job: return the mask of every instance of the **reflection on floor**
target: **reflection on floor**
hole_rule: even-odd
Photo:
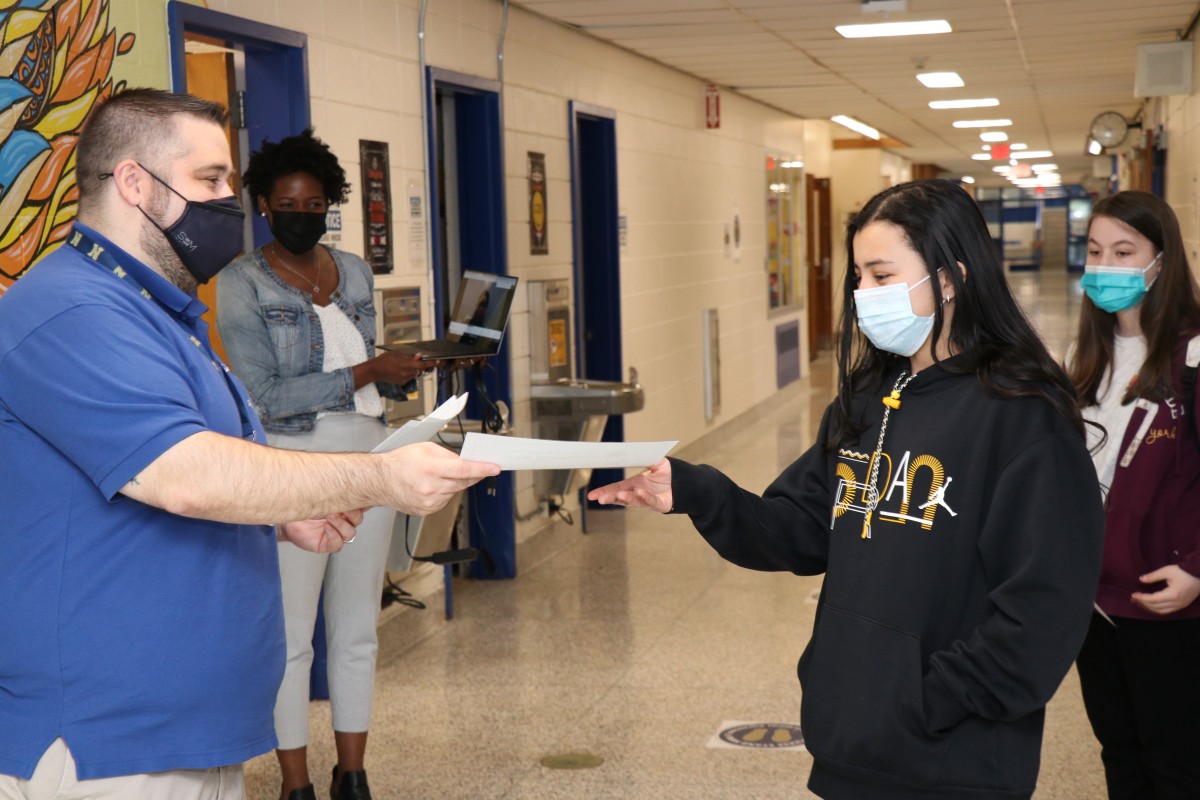
[[[525,547],[516,581],[456,583],[456,617],[417,642],[405,637],[403,618],[383,625],[374,719],[368,752],[368,773],[376,798],[802,798],[811,760],[803,751],[710,749],[705,746],[723,720],[797,722],[800,696],[794,664],[811,631],[819,579],[745,571],[721,561],[681,518],[641,512],[606,511],[589,514],[590,534],[562,524]],[[815,370],[739,422],[680,455],[717,465],[746,487],[761,490],[808,445],[831,394],[828,363],[817,362]],[[1101,767],[1072,672],[1049,706],[1040,785],[1034,800],[1090,800],[1104,796]],[[1064,354],[1078,306],[1078,280],[1019,272],[1011,277],[1015,291],[1055,352]],[[321,797],[333,762],[328,704],[314,703],[310,761]],[[251,800],[277,797],[279,777],[272,755],[247,764],[247,788]],[[589,753],[604,759],[596,768],[568,770],[541,767],[544,756],[573,752]],[[410,614],[441,615],[432,608]]]

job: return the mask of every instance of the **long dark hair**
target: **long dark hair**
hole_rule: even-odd
[[[1161,255],[1160,272],[1142,301],[1138,317],[1147,342],[1147,354],[1136,379],[1121,401],[1126,404],[1139,397],[1158,401],[1172,396],[1172,357],[1179,338],[1200,328],[1200,289],[1190,269],[1177,218],[1168,204],[1156,195],[1138,191],[1124,191],[1096,202],[1091,219],[1107,217],[1122,223],[1147,238]],[[1112,362],[1117,315],[1101,310],[1086,295],[1081,309],[1076,347],[1068,369],[1083,405],[1095,405]]]
[[[999,398],[1042,397],[1058,410],[1083,438],[1084,424],[1069,380],[1051,356],[1017,304],[1009,288],[1000,259],[981,212],[971,196],[952,180],[921,180],[890,187],[872,198],[849,224],[845,238],[848,257],[840,338],[838,345],[839,391],[828,448],[834,448],[843,438],[860,434],[862,425],[851,418],[851,398],[856,392],[876,387],[903,358],[876,348],[858,329],[853,292],[856,288],[854,238],[869,222],[886,221],[901,228],[913,249],[921,256],[935,288],[938,284],[937,271],[944,268],[954,288],[955,312],[952,317],[949,341],[956,358],[954,370],[976,373],[985,389]],[[945,321],[940,303],[936,307],[931,341],[939,342]],[[965,275],[957,267],[958,262],[965,266]]]

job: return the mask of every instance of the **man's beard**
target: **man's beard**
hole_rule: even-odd
[[[169,204],[170,195],[156,185],[144,209],[150,219],[143,218],[143,224],[139,234],[139,243],[151,261],[149,266],[177,287],[188,294],[193,294],[197,291],[198,281],[184,265],[172,247],[165,233],[152,223],[151,218],[163,228],[169,227],[162,217]]]

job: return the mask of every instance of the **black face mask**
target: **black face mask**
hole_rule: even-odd
[[[277,242],[292,254],[302,254],[311,251],[326,232],[326,212],[302,212],[271,210],[270,228]]]
[[[235,196],[205,202],[189,200],[164,181],[143,166],[154,179],[185,200],[185,211],[171,226],[163,228],[138,205],[139,210],[164,234],[173,250],[187,269],[201,284],[206,283],[243,251],[244,212]]]

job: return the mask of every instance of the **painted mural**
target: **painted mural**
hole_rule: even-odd
[[[62,241],[76,213],[78,197],[75,174],[75,147],[81,127],[92,107],[125,85],[123,80],[115,84],[111,75],[115,57],[129,53],[135,44],[135,33],[118,34],[109,21],[110,0],[0,0],[0,293],[42,254]]]

